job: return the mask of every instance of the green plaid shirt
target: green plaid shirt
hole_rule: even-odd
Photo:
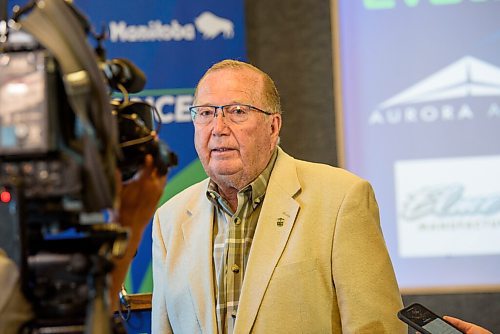
[[[216,307],[216,313],[218,325],[218,333],[232,333],[237,314],[239,298],[252,242],[267,186],[277,155],[276,149],[266,168],[253,182],[238,192],[238,205],[235,213],[233,213],[227,201],[219,194],[217,186],[211,179],[208,186],[207,197],[215,205],[214,223],[213,258],[214,262]]]

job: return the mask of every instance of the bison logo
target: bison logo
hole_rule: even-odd
[[[231,20],[219,17],[210,12],[206,11],[199,15],[195,20],[195,25],[197,29],[202,35],[204,39],[213,39],[222,34],[224,38],[228,39],[234,37],[234,26]]]

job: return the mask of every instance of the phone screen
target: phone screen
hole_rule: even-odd
[[[426,330],[432,334],[462,334],[462,333],[440,318],[436,318],[423,326],[422,327]]]
[[[398,314],[402,320],[406,322],[411,326],[417,329],[422,329],[426,331],[431,334],[464,334],[422,305],[416,303],[402,310]]]

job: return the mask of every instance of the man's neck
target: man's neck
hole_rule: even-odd
[[[227,201],[232,211],[235,212],[237,208],[238,204],[238,199],[237,195],[239,190],[233,187],[222,187],[218,184],[218,189],[221,196],[223,198]]]

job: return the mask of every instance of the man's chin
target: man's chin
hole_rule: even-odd
[[[213,175],[219,175],[227,177],[228,176],[235,175],[241,173],[242,169],[243,166],[242,166],[241,162],[231,161],[216,161],[212,160],[208,166],[210,171]]]
[[[209,175],[212,180],[220,186],[229,186],[233,187],[236,186],[241,178],[241,170],[229,170],[231,169],[220,170],[220,169],[215,172],[213,170]]]
[[[210,174],[214,176],[212,178],[216,179],[219,178],[229,178],[236,177],[241,173],[239,173],[240,171],[231,170],[227,169],[228,170],[218,170]]]

